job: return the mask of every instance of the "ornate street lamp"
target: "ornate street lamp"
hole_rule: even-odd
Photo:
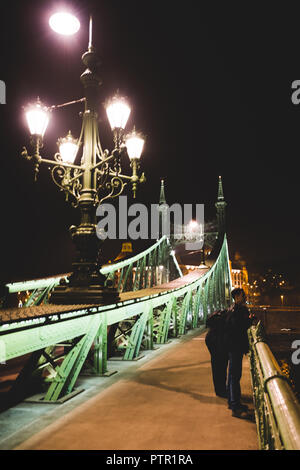
[[[118,94],[106,103],[106,111],[113,132],[114,148],[111,153],[107,150],[102,150],[98,129],[98,92],[101,82],[98,74],[99,62],[92,44],[92,20],[90,19],[88,51],[83,54],[82,60],[86,68],[80,77],[84,90],[84,98],[71,102],[49,107],[43,105],[39,99],[33,104],[26,107],[25,111],[31,137],[33,152],[30,156],[24,146],[22,154],[26,159],[34,161],[35,180],[41,163],[51,164],[52,179],[65,194],[66,200],[70,199],[73,205],[80,208],[81,218],[79,225],[70,227],[71,236],[77,250],[77,255],[68,282],[64,281],[52,291],[49,301],[56,304],[107,304],[119,302],[118,290],[104,284],[106,279],[100,272],[100,267],[97,261],[100,241],[96,234],[96,207],[105,200],[119,196],[128,183],[132,184],[133,193],[135,198],[137,183],[145,181],[144,174],[138,176],[139,161],[144,143],[143,136],[135,131],[124,140],[124,132],[131,109],[126,100]],[[74,139],[70,131],[66,137],[58,139],[59,152],[54,155],[54,160],[42,158],[39,152],[43,145],[43,139],[50,117],[51,112],[58,108],[78,102],[84,102],[85,106],[82,116],[82,127],[79,139]],[[130,156],[132,175],[123,175],[121,165],[123,158]],[[64,21],[58,16],[51,26],[55,31],[61,29]],[[80,164],[75,163],[82,145],[82,152]],[[71,21],[69,31],[78,24]]]

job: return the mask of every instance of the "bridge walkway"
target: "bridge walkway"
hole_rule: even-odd
[[[186,335],[174,340],[169,344],[160,347],[155,356],[139,360],[127,372],[114,375],[116,379],[112,384],[66,414],[57,412],[57,419],[50,423],[46,421],[45,427],[14,447],[15,449],[52,450],[175,450],[258,450],[258,443],[255,420],[244,420],[233,418],[225,400],[214,395],[210,365],[210,357],[204,342],[205,332],[198,329],[191,331]],[[253,409],[251,383],[248,358],[244,356],[243,375],[241,383],[243,400]]]

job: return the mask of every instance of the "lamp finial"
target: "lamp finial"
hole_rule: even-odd
[[[89,37],[88,50],[89,52],[93,51],[92,39],[92,35],[93,23],[92,15],[90,15],[89,26]]]

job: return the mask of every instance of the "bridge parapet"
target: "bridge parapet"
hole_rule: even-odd
[[[286,376],[282,374],[279,366],[274,356],[266,342],[263,328],[260,322],[258,325],[249,329],[250,355],[250,360],[252,381],[255,404],[256,421],[260,447],[263,450],[300,450],[300,405]]]

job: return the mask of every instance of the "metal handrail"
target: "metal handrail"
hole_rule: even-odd
[[[287,377],[283,375],[279,366],[273,354],[265,340],[264,333],[261,323],[256,326],[249,329],[251,370],[255,401],[256,413],[256,419],[261,448],[267,450],[273,449],[300,450],[300,405],[294,393]]]

